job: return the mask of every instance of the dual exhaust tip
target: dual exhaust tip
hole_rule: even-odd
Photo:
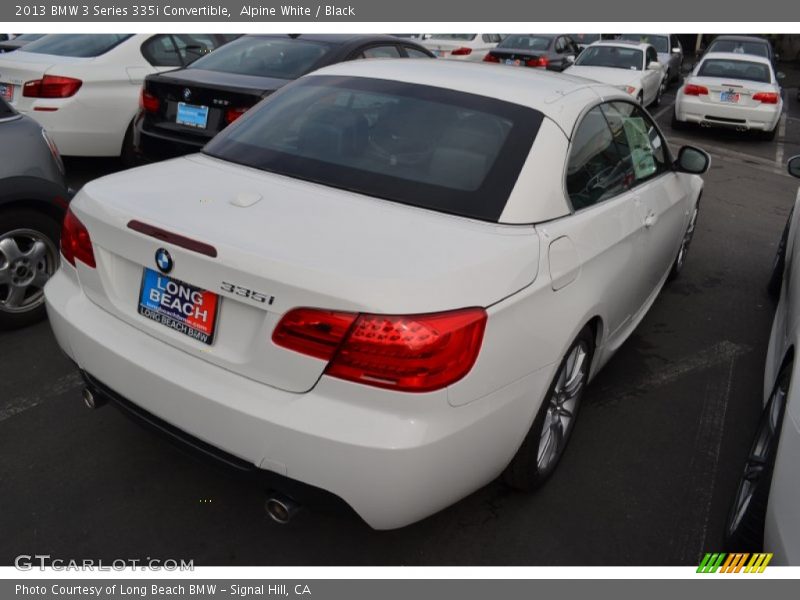
[[[292,519],[300,510],[301,506],[291,499],[283,495],[276,492],[272,492],[268,494],[264,507],[267,514],[274,522],[284,525],[289,523]],[[106,404],[107,400],[96,394],[88,387],[84,387],[82,391],[82,397],[84,405],[88,408],[93,410],[97,409]]]

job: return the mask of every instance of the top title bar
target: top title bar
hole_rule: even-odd
[[[522,3],[517,0],[460,0],[432,2],[428,0],[330,0],[326,3],[229,0],[172,0],[157,2],[142,0],[93,0],[89,2],[20,2],[0,3],[0,22],[13,23],[92,22],[401,22],[593,22],[748,22],[800,22],[800,3],[783,0],[759,0],[757,6],[746,0],[729,0],[722,5],[716,0],[674,0],[658,3],[646,3],[639,0],[577,0],[567,3],[537,2]]]

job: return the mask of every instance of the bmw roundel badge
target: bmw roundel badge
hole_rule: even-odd
[[[155,254],[155,261],[157,266],[162,273],[167,274],[172,270],[174,265],[173,260],[171,256],[167,250],[163,248],[159,248]]]
[[[182,93],[183,99],[188,102],[191,98],[192,93],[190,89],[189,88],[185,88]]]

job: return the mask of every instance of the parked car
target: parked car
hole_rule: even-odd
[[[489,50],[497,46],[503,37],[498,34],[426,34],[420,42],[439,58],[472,61],[481,61]]]
[[[0,99],[0,206],[0,329],[9,329],[29,324],[43,318],[45,314],[43,287],[46,281],[56,270],[59,260],[58,250],[61,222],[71,195],[65,182],[63,165],[56,146],[38,123],[14,111],[4,100]]]
[[[583,77],[614,86],[628,93],[644,106],[659,105],[664,88],[663,84],[664,74],[663,65],[659,62],[655,48],[649,44],[620,41],[601,41],[593,44],[583,51],[573,65],[565,70],[566,74]]]
[[[580,49],[570,36],[565,34],[512,34],[507,37],[484,57],[484,62],[496,63],[514,66],[537,67],[547,68],[551,70],[561,71],[573,64],[580,53]]]
[[[215,135],[262,99],[296,78],[321,67],[343,61],[364,58],[396,58],[433,57],[432,53],[416,42],[383,35],[329,35],[256,35],[246,36],[183,69],[147,76],[142,90],[141,109],[136,121],[134,142],[138,154],[146,160],[157,160],[197,151]]]
[[[86,376],[86,402],[94,407],[111,399],[172,435],[243,468],[278,474],[278,485],[312,486],[344,499],[372,528],[402,527],[442,509],[501,475],[514,488],[531,489],[545,482],[565,450],[587,383],[638,325],[667,279],[681,271],[695,226],[708,154],[687,146],[674,158],[655,122],[629,95],[612,87],[552,73],[432,60],[348,61],[316,71],[288,85],[216,136],[200,153],[93,180],[78,193],[65,220],[62,267],[46,286],[48,312],[57,340]],[[274,492],[266,505],[272,518],[285,521],[294,498]]]
[[[3,41],[0,41],[0,53],[5,53],[14,51],[26,45],[43,37],[46,34],[22,34],[11,39]]]
[[[800,496],[796,468],[800,455],[800,392],[798,388],[800,363],[795,354],[800,338],[800,307],[798,303],[800,279],[797,275],[800,227],[798,222],[800,195],[799,189],[796,201],[780,243],[775,263],[773,279],[778,278],[779,299],[770,336],[764,379],[763,411],[728,518],[726,530],[727,546],[738,552],[766,551],[774,554],[773,564],[796,565],[800,562],[800,519],[798,515]],[[796,156],[788,162],[789,173],[800,178],[800,156]]]
[[[783,106],[781,89],[769,59],[757,56],[715,52],[706,54],[685,81],[676,98],[672,127],[678,129],[689,123],[695,123],[705,127],[720,127],[742,131],[757,131],[767,139],[774,139]]]
[[[0,56],[0,85],[5,91],[4,98],[20,112],[34,118],[45,127],[65,156],[122,156],[128,163],[132,157],[132,123],[137,110],[140,85],[147,74],[184,66],[229,40],[228,36],[205,34],[141,34],[135,35],[113,34],[53,34],[29,43],[19,50]]]
[[[751,55],[767,58],[774,67],[777,67],[777,62],[779,57],[775,52],[769,40],[760,37],[737,35],[720,35],[713,39],[706,49],[704,54],[725,52],[723,53],[729,53]]]
[[[602,39],[602,34],[568,34],[572,40],[576,43],[580,51],[584,50],[587,47],[593,43]]]
[[[684,55],[681,43],[677,35],[673,34],[621,34],[618,39],[646,43],[650,44],[656,49],[658,60],[663,66],[665,70],[664,82],[665,88],[671,83],[680,79]]]

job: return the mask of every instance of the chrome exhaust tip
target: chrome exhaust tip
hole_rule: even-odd
[[[106,402],[102,398],[96,397],[93,393],[88,387],[84,387],[82,393],[82,398],[85,406],[90,409],[96,409],[101,407]]]
[[[295,515],[300,511],[301,507],[291,499],[279,494],[272,494],[267,497],[265,504],[265,511],[272,520],[279,524],[283,525],[288,524]]]

